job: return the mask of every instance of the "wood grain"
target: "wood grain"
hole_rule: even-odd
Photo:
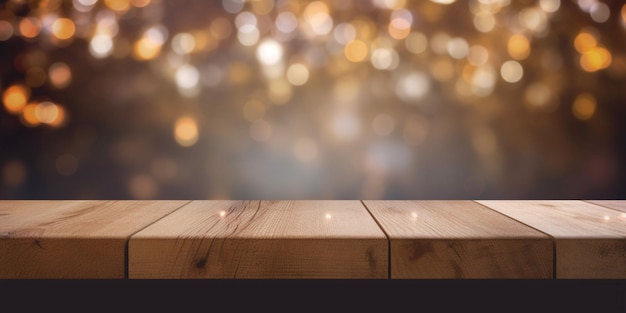
[[[134,235],[129,242],[129,278],[386,278],[388,274],[387,238],[359,201],[193,201],[193,202]]]
[[[365,205],[380,224],[391,241],[391,278],[552,278],[553,244],[548,236],[471,201],[364,201]]]
[[[0,279],[37,278],[125,278],[125,249],[127,239],[134,233],[158,219],[182,206],[189,201],[81,201],[22,200],[18,201],[0,201]]]
[[[616,210],[626,213],[626,200],[594,200],[592,201],[585,201],[587,202],[605,207]],[[625,218],[626,218],[626,215],[620,213],[620,217]]]
[[[556,245],[556,278],[626,278],[626,220],[619,211],[580,201],[571,200],[559,201],[528,201],[478,201],[478,202],[540,230],[554,237]]]

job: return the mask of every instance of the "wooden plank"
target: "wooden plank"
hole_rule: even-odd
[[[585,201],[587,202],[605,207],[623,212],[619,217],[626,218],[626,200],[594,200],[592,201]]]
[[[129,243],[129,278],[386,278],[388,274],[388,250],[386,237],[359,201],[195,201],[132,236]]]
[[[36,278],[125,278],[125,244],[130,235],[183,205],[189,201],[77,201],[21,200],[19,201],[0,201],[0,278],[7,279]]]
[[[477,201],[491,208],[551,235],[555,238],[556,248],[556,278],[626,278],[626,221],[619,211],[614,210],[581,201],[568,200],[562,201]]]
[[[365,205],[380,224],[390,239],[391,278],[553,278],[553,244],[550,237],[471,201],[364,201]]]

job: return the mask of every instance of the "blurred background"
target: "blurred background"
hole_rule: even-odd
[[[626,198],[626,6],[619,1],[581,0],[472,0],[468,1],[354,0],[299,1],[275,0],[40,0],[0,1],[0,173],[0,199],[606,199]]]

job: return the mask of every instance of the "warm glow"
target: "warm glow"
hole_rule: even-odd
[[[588,72],[593,72],[607,68],[611,63],[612,59],[611,54],[608,50],[602,47],[596,47],[582,54],[580,58],[580,64],[583,69]]]
[[[107,34],[98,34],[93,37],[90,41],[89,48],[90,53],[97,58],[104,58],[108,56],[112,53],[113,49],[113,41],[111,37]]]
[[[506,61],[501,67],[501,76],[506,82],[513,83],[517,82],[521,80],[523,76],[523,68],[519,62],[513,61]]]
[[[71,82],[72,78],[72,74],[70,69],[68,65],[64,63],[59,62],[51,65],[49,69],[49,73],[50,81],[56,88],[64,88],[68,86]]]
[[[131,4],[129,0],[104,0],[105,4],[110,8],[116,11],[125,11],[129,9]]]
[[[41,29],[41,25],[38,19],[34,18],[24,18],[20,21],[19,25],[19,29],[20,33],[23,37],[29,38],[33,38],[40,34]]]
[[[272,65],[277,64],[282,61],[283,53],[283,47],[277,41],[270,39],[266,39],[260,43],[257,49],[256,54],[257,58],[262,65]]]
[[[15,114],[20,112],[25,106],[27,102],[30,95],[30,90],[28,87],[21,85],[12,85],[4,91],[3,96],[3,101],[5,109],[9,112]]]
[[[597,105],[595,97],[592,95],[587,93],[583,93],[576,98],[572,107],[572,111],[575,117],[581,120],[587,120],[591,119],[594,115],[596,110]]]
[[[511,57],[517,60],[521,60],[525,59],[529,56],[530,52],[530,43],[528,39],[524,36],[519,34],[515,34],[509,38],[508,42],[507,47],[508,52]]]
[[[197,141],[198,139],[198,130],[196,122],[194,119],[187,117],[182,117],[177,120],[174,126],[174,136],[177,143],[182,146],[185,147],[193,146]]]
[[[219,212],[219,216],[221,217],[225,217],[226,215],[226,211],[222,210],[220,211]]]
[[[23,108],[22,115],[22,122],[26,125],[24,126],[32,127],[36,126],[40,124],[40,121],[37,116],[36,112],[38,105],[38,104],[31,103],[27,105]]]
[[[75,31],[75,26],[72,20],[65,18],[59,18],[53,23],[52,28],[52,32],[54,36],[61,40],[70,39],[74,35]]]
[[[360,62],[366,59],[368,52],[367,45],[363,41],[359,40],[351,40],[345,47],[344,52],[345,56],[349,61],[354,62]]]
[[[160,54],[161,48],[161,44],[147,37],[140,38],[135,44],[133,52],[135,57],[140,60],[149,60],[154,58]]]
[[[597,47],[597,39],[591,34],[587,32],[580,32],[576,37],[574,41],[574,45],[576,49],[579,53],[585,53]]]
[[[48,102],[42,102],[36,106],[35,111],[35,115],[37,119],[40,123],[44,123],[47,124],[55,122],[59,116],[59,112],[58,108],[54,103]]]
[[[298,63],[290,65],[287,71],[287,79],[292,85],[297,86],[301,86],[305,84],[309,78],[309,70],[305,65]]]

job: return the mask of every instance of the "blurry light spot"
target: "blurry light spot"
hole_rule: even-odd
[[[392,133],[395,127],[395,123],[392,117],[386,114],[378,114],[374,119],[372,125],[374,131],[377,135],[382,136],[386,136]]]
[[[488,50],[484,47],[479,45],[473,45],[470,49],[468,57],[468,61],[473,65],[478,67],[483,65],[487,63],[489,56]]]
[[[36,115],[37,104],[36,104],[31,103],[26,105],[22,111],[22,116],[21,114],[23,124],[28,127],[32,127],[36,126],[40,124],[40,122]]]
[[[350,140],[356,138],[360,131],[360,124],[357,118],[354,114],[346,113],[341,113],[334,116],[332,120],[332,129],[334,133],[339,139],[346,140]]]
[[[479,31],[485,33],[492,31],[494,29],[496,22],[495,18],[492,14],[488,13],[482,13],[474,16],[473,21],[474,27]]]
[[[458,37],[457,37],[450,39],[447,43],[447,48],[448,54],[452,57],[456,59],[462,59],[466,57],[468,55],[469,51],[469,46],[466,40],[462,38]]]
[[[502,77],[506,82],[513,83],[517,82],[521,80],[523,76],[523,68],[521,64],[516,61],[509,60],[503,63],[500,70],[500,73]]]
[[[131,197],[135,199],[148,199],[152,198],[157,194],[158,186],[154,180],[150,177],[146,175],[135,175],[129,180],[128,187]]]
[[[174,135],[176,142],[180,145],[184,147],[188,147],[192,146],[197,142],[198,138],[198,130],[197,125],[195,120],[189,117],[183,117],[176,120],[174,127]]]
[[[113,42],[112,38],[108,35],[104,34],[96,34],[90,41],[89,50],[92,55],[97,58],[104,58],[108,56],[112,53],[113,47]]]
[[[410,34],[411,30],[411,26],[413,19],[411,12],[405,9],[399,9],[392,12],[391,16],[391,20],[388,26],[388,31],[391,37],[398,40],[406,38]]]
[[[582,54],[580,58],[580,64],[583,69],[588,72],[593,72],[607,68],[611,64],[612,60],[612,56],[608,50],[602,47],[596,47]]]
[[[423,52],[427,50],[428,44],[428,40],[425,35],[419,32],[412,32],[405,40],[406,49],[415,54],[418,54]]]
[[[519,14],[520,23],[528,29],[533,31],[539,33],[545,30],[547,26],[547,18],[544,12],[540,10],[533,7],[523,9]]]
[[[38,67],[32,67],[27,70],[25,79],[26,83],[29,87],[37,87],[42,86],[45,82],[47,78],[47,74],[42,68]]]
[[[626,213],[621,213],[620,216],[622,218],[626,218]]]
[[[401,99],[410,102],[416,101],[422,98],[430,91],[431,85],[430,80],[427,75],[421,72],[415,72],[400,78],[396,85],[395,91],[397,96]]]
[[[356,30],[352,24],[346,23],[341,23],[336,26],[333,34],[335,40],[339,43],[345,45],[356,38]]]
[[[262,142],[266,141],[270,139],[272,135],[272,128],[270,124],[264,120],[260,119],[253,122],[250,126],[250,134],[251,138],[257,141]]]
[[[69,154],[63,154],[56,159],[56,168],[58,173],[64,176],[69,176],[73,175],[76,171],[78,167],[78,161],[73,155]]]
[[[528,39],[524,35],[516,34],[510,37],[508,41],[507,48],[509,55],[513,58],[517,60],[522,60],[527,58],[530,53],[530,44]]]
[[[41,28],[41,24],[38,19],[30,17],[29,17],[21,19],[19,26],[20,35],[27,38],[33,38],[40,34]]]
[[[263,15],[268,14],[273,10],[274,6],[274,0],[253,0],[255,1],[251,1],[252,8],[255,13],[259,15]]]
[[[291,84],[295,86],[299,86],[304,85],[308,81],[309,77],[309,70],[305,65],[298,63],[290,65],[287,71],[287,79]]]
[[[482,66],[475,70],[472,76],[471,83],[471,90],[473,94],[481,97],[485,97],[490,95],[493,91],[496,81],[496,75],[493,69],[489,66]]]
[[[540,6],[543,11],[550,13],[556,12],[560,7],[561,1],[559,0],[540,0],[539,3]]]
[[[239,12],[243,9],[245,0],[222,0],[222,5],[225,11],[232,14],[235,14]]]
[[[58,62],[51,65],[48,71],[49,78],[54,87],[61,89],[67,87],[71,83],[72,79],[72,72],[67,64],[60,62]]]
[[[238,14],[235,19],[235,23],[236,27],[240,30],[246,26],[253,26],[255,29],[257,26],[257,18],[253,13],[246,11],[245,11]]]
[[[291,99],[292,95],[292,88],[290,84],[286,80],[282,79],[277,79],[270,81],[269,86],[268,95],[271,101],[275,104],[281,105],[287,103]]]
[[[34,112],[37,119],[40,123],[44,123],[46,124],[51,123],[57,120],[59,113],[58,107],[53,103],[45,101],[47,102],[42,102],[37,105]]]
[[[200,75],[197,69],[192,65],[188,64],[184,64],[176,71],[176,75],[175,79],[177,84],[180,88],[187,89],[193,88],[197,86],[199,81]]]
[[[161,44],[147,37],[140,38],[135,44],[133,51],[136,58],[140,60],[149,60],[155,58],[160,53],[161,49]]]
[[[345,47],[344,51],[346,59],[352,62],[359,62],[363,61],[367,57],[368,51],[367,45],[363,41],[359,40],[351,40]]]
[[[225,217],[226,215],[226,211],[222,210],[220,211],[219,212],[219,216],[221,217]]]
[[[264,39],[259,45],[256,52],[257,59],[264,65],[271,65],[276,64],[282,61],[283,53],[283,48],[280,43],[272,39]]]
[[[54,36],[61,40],[70,39],[74,35],[75,31],[75,26],[72,20],[65,18],[59,18],[53,23],[52,28],[52,32]]]
[[[598,23],[602,23],[607,22],[610,16],[610,10],[609,6],[604,3],[600,2],[596,2],[591,6],[590,13],[592,20]]]
[[[1,20],[0,21],[0,41],[5,41],[9,39],[13,36],[14,30],[14,29],[11,23],[7,21]]]
[[[194,49],[196,45],[194,36],[188,33],[179,33],[172,38],[172,49],[177,53],[182,55],[191,53]]]
[[[396,68],[399,63],[399,57],[396,51],[392,49],[384,48],[380,48],[373,51],[371,58],[371,62],[373,66],[377,69],[382,70],[392,70]]]
[[[318,147],[316,143],[312,139],[308,138],[298,138],[294,144],[293,149],[294,154],[298,160],[304,163],[308,163],[313,161],[317,157],[318,151]]]
[[[418,218],[418,213],[414,212],[411,212],[411,218],[415,219]]]
[[[441,4],[447,5],[456,2],[456,0],[431,0],[431,2]]]
[[[329,13],[328,6],[324,2],[320,1],[313,1],[307,5],[302,15],[304,19],[308,24],[312,32],[317,35],[324,35],[328,33],[332,30],[333,25],[333,21]]]
[[[145,7],[149,4],[150,4],[151,0],[131,0],[131,4],[135,7],[136,7],[140,8]]]
[[[588,32],[583,31],[577,35],[574,41],[574,45],[576,49],[579,53],[584,53],[596,48],[596,47],[598,43],[596,37],[592,34]]]
[[[260,35],[258,29],[253,25],[247,24],[238,29],[239,30],[237,36],[238,40],[242,46],[251,46],[257,43],[259,39]]]
[[[325,219],[328,220],[332,219],[332,215],[330,213],[326,213],[325,215]]]
[[[21,112],[24,107],[25,107],[29,97],[30,97],[30,89],[23,85],[12,85],[4,91],[3,96],[3,103],[6,110],[10,113],[15,114]]]
[[[606,215],[604,215],[603,218],[603,220],[608,221],[610,220],[610,216]]]
[[[297,27],[298,23],[297,17],[292,13],[288,11],[286,11],[278,14],[276,18],[275,24],[277,29],[282,32],[285,33],[290,33],[294,31]]]
[[[4,185],[11,187],[17,187],[21,185],[25,182],[27,175],[27,169],[23,162],[19,160],[11,160],[4,164],[2,173]]]
[[[587,93],[583,93],[578,96],[575,100],[572,109],[573,115],[580,120],[588,120],[592,118],[595,114],[597,105],[595,97],[592,95]]]
[[[127,11],[130,7],[130,1],[128,0],[104,0],[106,6],[110,8],[115,11]]]
[[[525,94],[525,98],[527,102],[531,107],[540,108],[545,107],[551,97],[551,92],[547,85],[541,82],[537,82],[530,85],[526,88]]]

